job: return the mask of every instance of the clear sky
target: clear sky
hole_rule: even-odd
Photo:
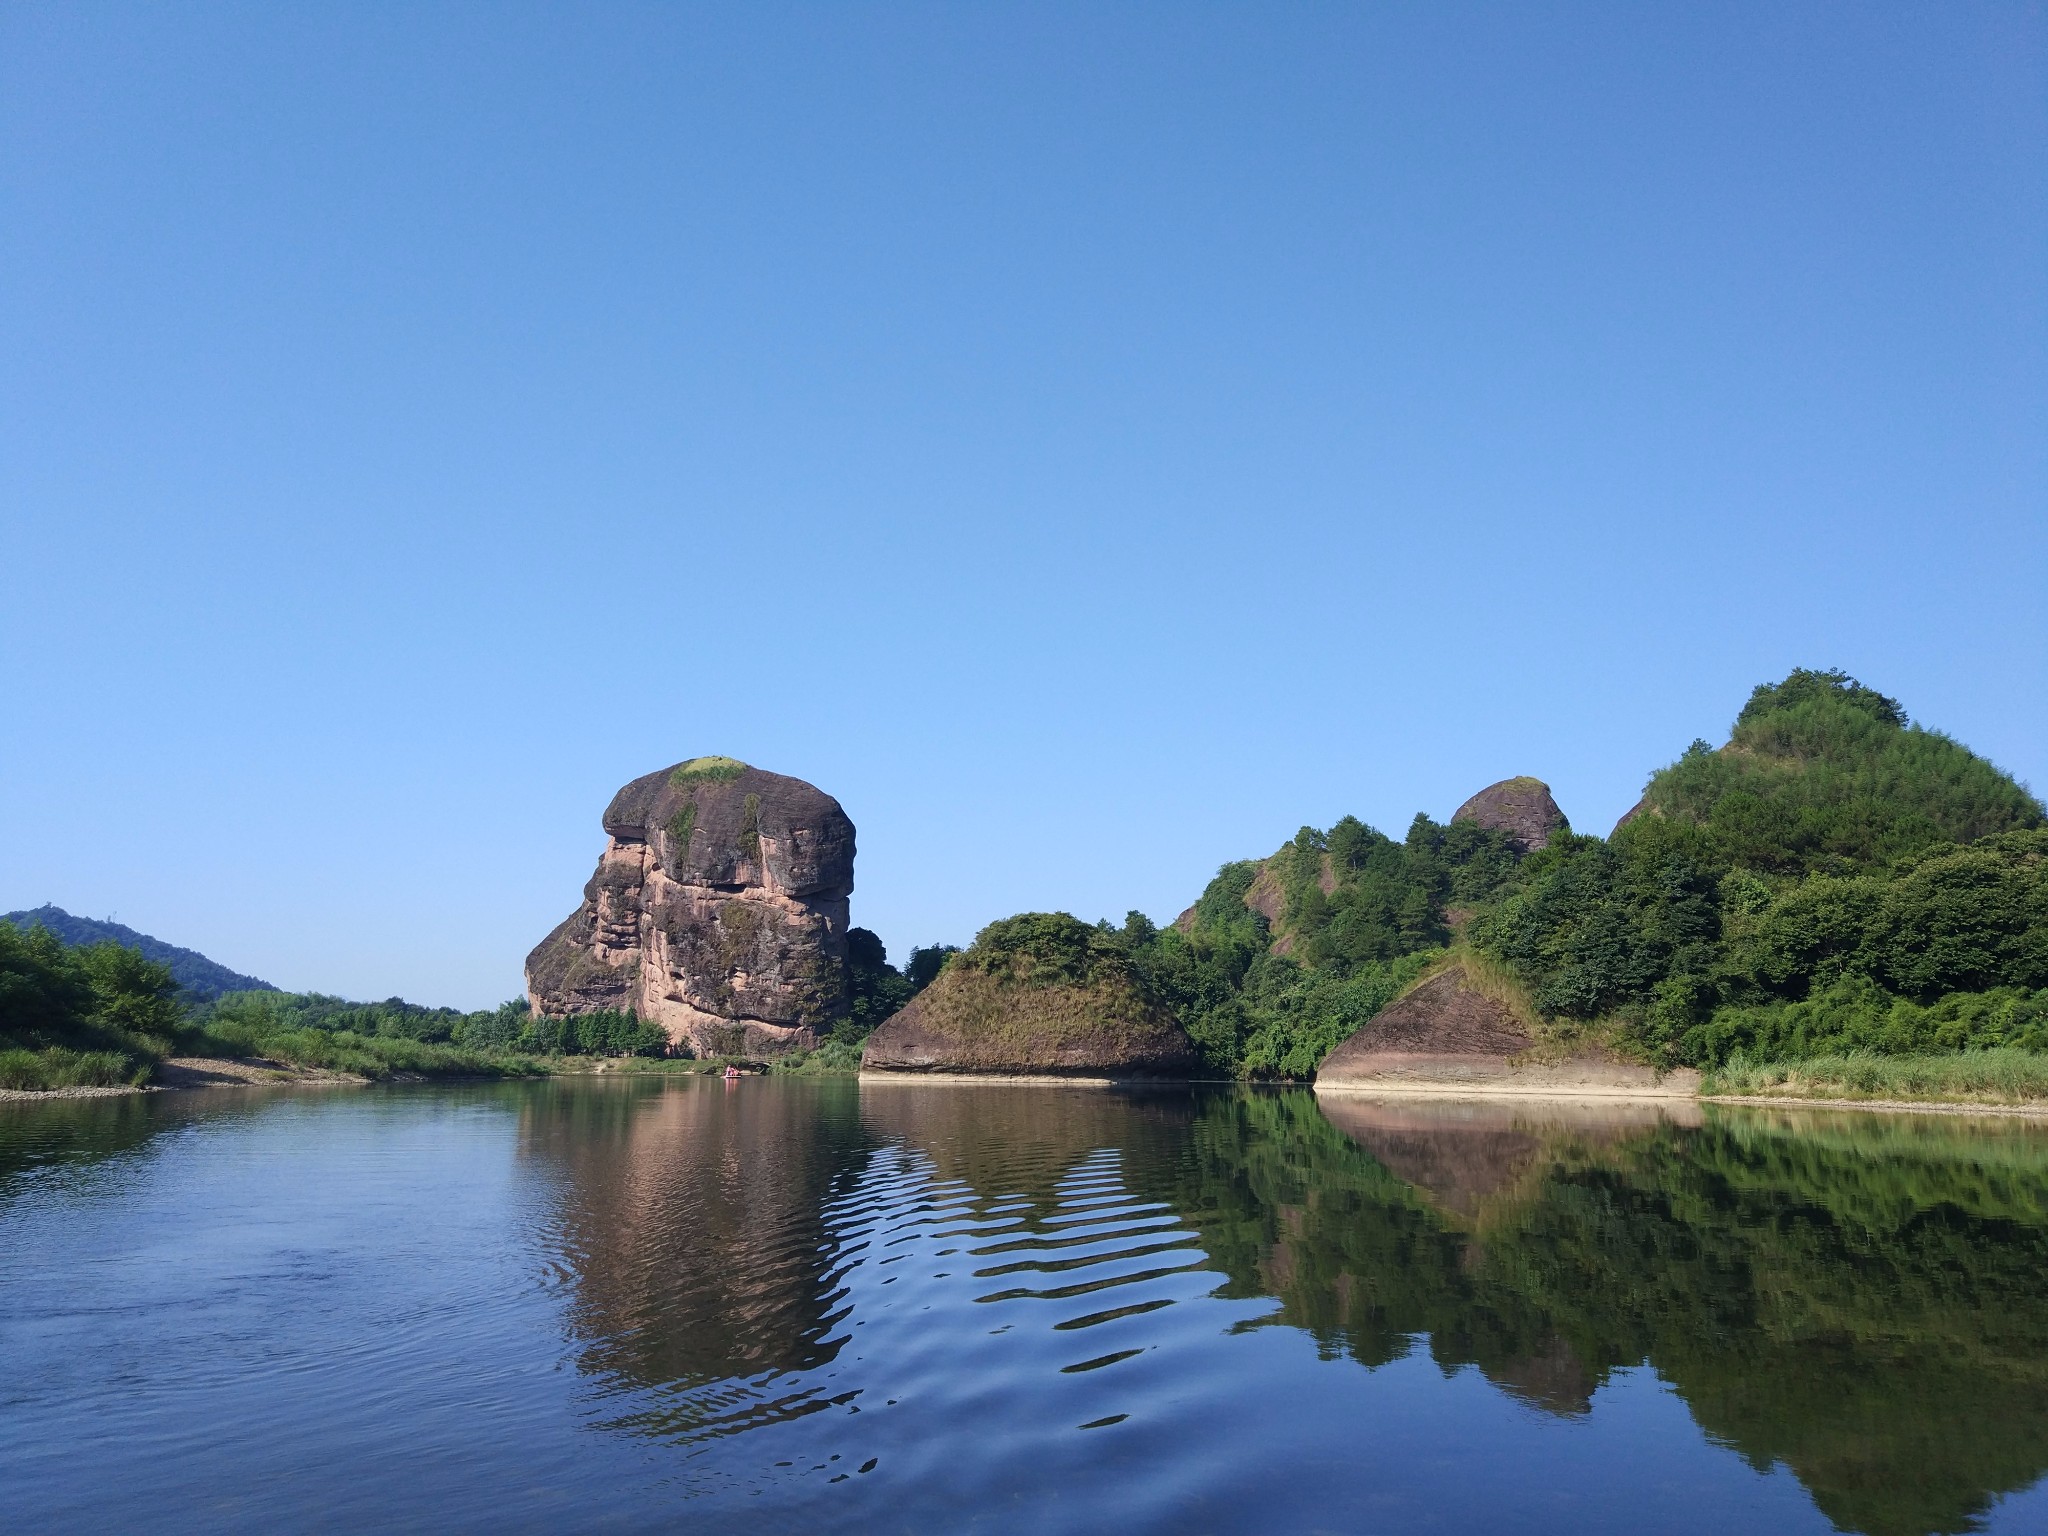
[[[1798,665],[1843,666],[2041,789],[2048,781],[2048,14],[2040,4],[1362,5],[9,4],[0,16],[0,910],[44,902],[123,921],[289,987],[477,1007],[517,992],[524,953],[578,901],[617,785],[689,755],[724,752],[825,787],[859,826],[855,917],[901,954],[1022,908],[1171,918],[1218,867],[1351,811],[1392,833],[1514,773],[1544,777],[1579,829],[1601,832],[1694,736],[1720,741],[1750,687]]]

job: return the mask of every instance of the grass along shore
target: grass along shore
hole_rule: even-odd
[[[520,1079],[585,1075],[670,1076],[719,1074],[730,1063],[780,1076],[855,1076],[859,1065],[859,1048],[838,1041],[764,1062],[728,1057],[681,1058],[503,1053],[434,1043],[316,1030],[300,1030],[235,1039],[185,1037],[160,1058],[119,1051],[80,1051],[60,1047],[0,1050],[0,1096],[77,1094],[80,1090],[145,1092],[155,1088],[207,1087],[314,1081],[402,1082],[438,1079]],[[215,1063],[277,1071],[208,1072],[202,1068]],[[185,1071],[163,1071],[172,1064],[184,1065]]]
[[[2007,1047],[1939,1054],[1893,1055],[1859,1052],[1753,1064],[1738,1060],[1706,1072],[1700,1086],[1700,1097],[1799,1099],[1974,1105],[1986,1107],[2048,1107],[2048,1054]]]

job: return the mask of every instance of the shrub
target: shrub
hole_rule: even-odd
[[[993,976],[1034,986],[1079,985],[1128,971],[1129,953],[1112,930],[1084,923],[1068,913],[1023,913],[988,924],[951,963],[969,966]]]

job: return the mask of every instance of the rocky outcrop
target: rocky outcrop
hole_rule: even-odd
[[[1547,785],[1534,777],[1522,776],[1500,781],[1476,793],[1454,812],[1451,820],[1472,822],[1486,829],[1507,832],[1524,854],[1544,848],[1555,833],[1569,830],[1569,822],[1552,797]]]
[[[1560,1057],[1538,1050],[1539,1042],[1510,1009],[1475,986],[1461,965],[1451,965],[1397,1000],[1333,1050],[1317,1069],[1316,1091],[1525,1093],[1576,1096],[1688,1096],[1696,1090],[1699,1074],[1687,1071],[1662,1074],[1595,1049]]]
[[[1100,1078],[1185,1077],[1195,1070],[1199,1058],[1171,1011],[1146,993],[1124,959],[1098,942],[1091,929],[1065,914],[1027,914],[991,925],[967,951],[953,957],[928,987],[870,1035],[861,1062],[863,1072],[923,1073]]]
[[[1318,1068],[1317,1084],[1417,1078],[1476,1080],[1499,1077],[1511,1069],[1509,1059],[1531,1049],[1537,1043],[1507,1008],[1468,985],[1463,966],[1450,966],[1394,1002],[1332,1051]]]
[[[722,758],[698,758],[637,779],[618,792],[602,819],[609,840],[578,909],[531,953],[525,965],[529,998],[536,1012],[556,1016],[606,1009],[633,1010],[695,1053],[763,1053],[813,1045],[848,1008],[847,931],[855,849],[855,829],[836,801],[808,783]]]

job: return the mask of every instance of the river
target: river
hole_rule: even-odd
[[[1757,1110],[1316,1099],[1306,1092],[1109,1090],[791,1079],[564,1079],[519,1084],[202,1092],[0,1106],[0,1523],[10,1531],[415,1529],[952,1532],[2048,1532],[2048,1128],[2019,1122]]]

